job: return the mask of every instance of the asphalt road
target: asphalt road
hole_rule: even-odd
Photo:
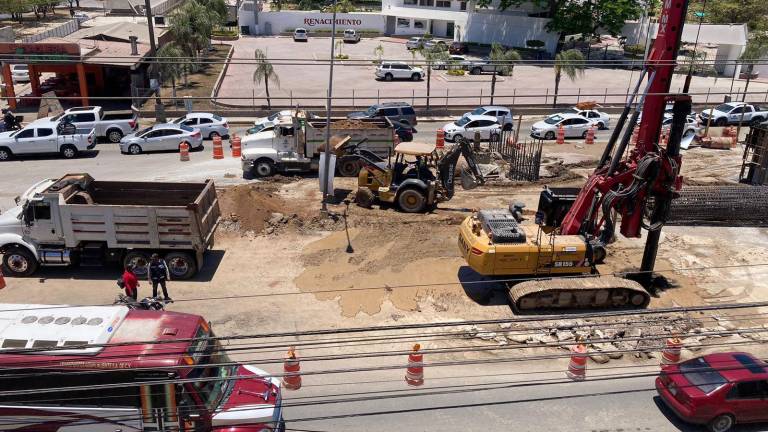
[[[304,378],[305,387],[298,391],[285,391],[284,414],[287,430],[329,431],[551,431],[576,432],[685,431],[703,431],[705,428],[681,422],[666,408],[654,389],[654,376],[632,376],[656,374],[658,367],[616,366],[612,363],[598,367],[590,361],[588,368],[588,379],[583,382],[571,382],[560,372],[536,373],[531,371],[565,368],[565,363],[557,365],[550,361],[545,364],[523,364],[509,363],[425,368],[425,386],[418,388],[408,387],[402,376],[405,370],[389,371],[373,381],[368,373],[327,376],[310,374]],[[735,428],[735,432],[764,431],[768,424]]]

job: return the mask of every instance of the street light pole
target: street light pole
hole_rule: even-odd
[[[156,95],[155,112],[156,121],[165,122],[166,120],[162,103],[159,92],[160,92],[159,88],[160,84],[158,77],[158,70],[159,65],[157,62],[157,48],[155,40],[151,4],[150,0],[145,0],[145,15],[147,19],[149,41],[150,45],[150,49],[149,56],[153,65],[150,66],[150,78],[156,80],[158,87]]]
[[[324,166],[323,191],[323,196],[321,214],[328,214],[327,203],[330,194],[329,187],[330,156],[331,118],[331,103],[333,83],[334,58],[335,48],[336,21],[337,11],[337,0],[334,0],[332,5],[333,9],[330,59],[329,80],[327,95],[325,142],[324,157]]]

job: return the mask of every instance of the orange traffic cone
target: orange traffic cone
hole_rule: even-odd
[[[585,379],[586,375],[587,350],[585,345],[580,343],[573,347],[569,365],[566,375],[574,381],[581,381]]]
[[[674,364],[679,362],[681,355],[682,343],[680,339],[676,337],[666,339],[666,345],[662,352],[662,364]]]
[[[564,140],[565,136],[564,129],[563,125],[561,124],[558,128],[556,139],[556,144],[564,144]]]
[[[0,272],[0,289],[2,289],[6,287],[6,283],[3,275],[1,269]]]
[[[423,367],[423,355],[419,352],[420,348],[420,344],[415,344],[413,347],[413,351],[409,354],[407,372],[406,370],[405,380],[409,386],[420,386],[424,384]]]
[[[232,157],[238,158],[242,156],[241,147],[241,138],[234,134],[231,140],[231,149]]]
[[[437,130],[436,137],[436,148],[440,149],[444,148],[445,138],[445,134],[444,130],[441,128]]]
[[[187,142],[183,142],[179,144],[180,161],[188,161],[190,160],[189,155],[189,145]]]
[[[587,132],[587,134],[585,140],[585,144],[589,145],[594,144],[595,135],[595,131],[593,126],[590,126],[590,127]]]
[[[290,347],[285,358],[284,365],[284,374],[282,378],[282,383],[285,388],[291,390],[297,390],[301,388],[302,382],[300,372],[300,363],[295,352],[295,347]]]
[[[220,136],[216,136],[213,140],[213,159],[223,159],[224,157],[221,137]]]

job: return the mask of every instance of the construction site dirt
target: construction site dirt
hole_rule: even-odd
[[[499,285],[476,274],[460,258],[457,245],[458,224],[475,209],[505,207],[513,200],[526,203],[525,215],[532,219],[543,183],[579,187],[601,153],[598,146],[545,145],[545,159],[558,167],[535,184],[493,182],[469,191],[458,189],[454,199],[425,214],[407,214],[392,208],[345,206],[344,199],[353,200],[357,178],[336,178],[331,218],[320,216],[320,193],[317,177],[284,177],[221,188],[219,196],[223,219],[208,263],[197,278],[189,281],[170,281],[169,290],[175,301],[168,309],[202,314],[213,323],[218,335],[226,335],[396,324],[514,318],[515,314],[500,292],[483,301],[481,293]],[[768,301],[768,264],[768,230],[755,228],[695,227],[676,226],[664,228],[656,267],[672,284],[652,299],[650,308]],[[630,318],[576,319],[556,324],[541,319],[545,329],[534,333],[523,331],[538,322],[454,328],[453,336],[428,341],[429,348],[471,345],[550,350],[545,344],[582,336],[594,339],[596,349],[606,351],[637,348],[639,335],[632,328],[661,337],[675,332],[685,337],[691,352],[704,349],[709,341],[735,341],[746,344],[768,340],[768,323],[756,309],[680,314],[657,319],[637,318],[647,323],[638,327]],[[76,272],[46,267],[34,278],[9,280],[8,287],[0,292],[1,301],[25,303],[110,304],[117,294],[118,269],[79,268]],[[692,149],[684,154],[683,175],[692,184],[735,183],[742,158],[739,151]],[[598,267],[603,274],[638,268],[643,251],[643,240],[619,237],[609,248],[607,264]],[[707,334],[730,328],[755,328],[763,330],[712,338]],[[645,355],[623,355],[624,360],[641,361],[653,356],[651,347]],[[343,215],[346,209],[352,253],[347,251],[348,244]],[[601,362],[623,357],[614,353],[594,357]],[[139,297],[151,294],[146,281],[139,287]],[[479,352],[471,355],[498,355]]]

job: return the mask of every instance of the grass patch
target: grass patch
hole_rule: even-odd
[[[203,64],[196,72],[188,74],[186,87],[183,77],[177,79],[176,86],[176,99],[175,104],[170,98],[172,94],[172,88],[170,82],[163,83],[161,93],[163,97],[164,105],[168,107],[178,106],[183,107],[183,96],[207,98],[201,100],[195,99],[193,103],[194,110],[210,110],[215,108],[208,99],[224,66],[224,63]],[[218,45],[213,45],[214,51],[210,52],[205,58],[208,60],[225,60],[230,49],[230,45],[224,44]]]
[[[453,69],[446,71],[447,76],[448,75],[455,76],[464,76],[466,73],[466,71],[462,69]]]
[[[343,54],[337,54],[336,56],[335,54],[335,59],[340,60],[346,60],[350,58],[349,55]]]

